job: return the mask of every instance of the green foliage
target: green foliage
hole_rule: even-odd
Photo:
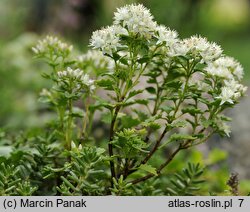
[[[29,196],[33,194],[37,189],[37,187],[32,186],[29,181],[26,181],[22,182],[21,177],[20,171],[20,167],[16,167],[13,165],[5,165],[5,163],[1,163],[0,166],[0,195],[3,196],[12,196],[14,195],[19,196],[17,195],[25,196]]]
[[[172,186],[171,184],[171,186],[167,188],[167,193],[168,191],[169,195],[180,196],[190,196],[195,195],[198,190],[199,192],[200,187],[205,181],[200,179],[201,175],[203,174],[203,170],[200,166],[200,164],[196,164],[188,163],[188,168],[184,168],[181,173],[175,173],[174,175],[174,179],[171,179]]]
[[[47,124],[39,128],[31,128],[21,135],[12,137],[0,131],[0,152],[6,153],[0,155],[0,194],[5,195],[146,195],[198,195],[199,187],[204,181],[199,178],[204,173],[198,164],[190,163],[181,173],[177,170],[166,172],[165,168],[175,161],[178,154],[207,141],[215,132],[222,136],[229,135],[230,130],[226,123],[229,119],[222,115],[223,111],[237,104],[239,97],[243,96],[246,89],[241,83],[243,72],[241,65],[235,60],[222,54],[221,47],[199,36],[183,39],[178,38],[178,33],[156,23],[148,10],[141,5],[127,5],[123,9],[138,21],[133,22],[125,16],[118,11],[115,15],[113,25],[94,32],[89,44],[94,48],[85,54],[76,56],[79,52],[73,51],[73,46],[52,36],[48,36],[38,42],[37,46],[32,48],[37,58],[44,60],[47,65],[42,76],[48,82],[40,94],[40,102],[46,103],[46,108],[53,116]],[[214,163],[226,157],[222,154],[217,157],[210,156],[209,162]],[[176,173],[170,181],[166,176],[172,173]],[[99,138],[97,127],[104,129]]]
[[[120,196],[124,196],[133,195],[133,192],[131,190],[132,184],[125,181],[124,180],[123,176],[122,174],[118,180],[117,180],[114,178],[113,177],[114,186],[111,190],[111,193],[114,195]]]
[[[134,129],[125,129],[122,131],[117,133],[112,142],[114,145],[115,146],[120,150],[121,154],[119,154],[119,157],[124,158],[130,159],[135,158],[148,151],[146,151],[147,144],[142,140],[141,133],[144,133],[139,131],[136,132]]]
[[[65,164],[64,168],[64,172],[67,177],[61,176],[62,184],[56,188],[60,194],[69,196],[78,195],[101,195],[105,192],[104,189],[105,183],[104,179],[107,177],[103,169],[103,154],[105,150],[100,148],[92,147],[84,147],[83,149],[79,149],[75,148],[70,152],[70,162]]]

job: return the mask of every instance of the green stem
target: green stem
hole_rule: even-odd
[[[172,152],[168,158],[156,171],[158,175],[161,173],[162,169],[166,167],[173,159],[179,152],[179,151],[183,149],[181,145],[176,149],[176,150]],[[136,184],[147,180],[147,179],[151,178],[155,176],[154,174],[149,174],[145,176],[134,180],[130,182],[133,184]]]
[[[89,121],[89,104],[90,106],[89,102],[89,98],[87,97],[86,96],[85,105],[85,111],[86,109],[85,115],[83,119],[82,130],[82,137],[84,137],[84,138],[88,137],[88,132],[87,130],[86,132],[87,124]]]
[[[66,132],[65,138],[66,142],[66,147],[69,151],[71,148],[72,132],[72,120],[73,122],[72,115],[72,110],[73,106],[72,99],[69,99],[68,104],[68,109],[69,111],[68,116],[68,120]]]
[[[118,114],[121,106],[119,105],[117,106],[116,106],[114,114],[113,114],[111,123],[110,128],[109,142],[108,145],[109,155],[111,158],[110,163],[111,179],[111,187],[113,187],[113,178],[117,179],[116,178],[116,176],[114,162],[112,159],[113,155],[114,155],[112,142],[114,136],[115,124],[117,117]]]

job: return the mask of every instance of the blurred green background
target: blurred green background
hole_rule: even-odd
[[[30,48],[35,45],[38,39],[47,34],[57,35],[74,44],[75,48],[83,52],[88,48],[88,42],[92,32],[97,29],[112,23],[113,14],[117,7],[130,3],[142,3],[150,9],[156,21],[178,31],[181,39],[195,34],[199,34],[221,45],[225,54],[235,57],[243,66],[245,70],[245,84],[249,85],[250,79],[250,0],[140,0],[55,0],[0,0],[0,97],[1,102],[0,111],[0,128],[11,131],[16,130],[16,132],[27,129],[42,126],[50,117],[43,112],[44,106],[37,101],[39,92],[47,83],[39,76],[45,67],[34,59]],[[242,104],[230,114],[234,117],[232,136],[225,140],[233,142],[229,144],[232,150],[239,149],[237,154],[225,146],[216,145],[226,150],[232,155],[236,156],[227,160],[238,161],[244,160],[244,165],[240,164],[236,170],[243,173],[244,178],[250,179],[249,167],[248,163],[250,159],[248,155],[250,132],[250,122],[249,101],[246,97]],[[223,168],[210,177],[215,176],[223,182],[228,176],[228,170]],[[210,159],[201,159],[201,155],[197,153],[192,153],[192,157],[199,161]],[[250,190],[250,183],[243,183],[243,187]],[[219,140],[215,135],[212,145]],[[222,154],[217,152],[212,154],[217,156]],[[217,159],[223,161],[227,156]],[[203,151],[205,155],[209,146]]]

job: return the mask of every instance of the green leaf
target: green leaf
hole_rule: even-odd
[[[114,90],[114,86],[113,88],[114,84],[114,81],[113,81],[109,79],[103,79],[96,81],[97,85],[106,89],[107,90]]]
[[[51,79],[51,74],[49,73],[42,73],[41,76],[46,79]]]
[[[146,88],[147,92],[149,92],[151,94],[156,94],[156,89],[153,87],[148,87]]]
[[[38,98],[38,101],[42,103],[50,103],[51,101],[51,99],[45,96],[42,96]]]
[[[113,53],[113,59],[116,61],[120,59],[121,57],[119,54],[115,53]]]
[[[182,120],[176,120],[178,121],[174,121],[174,122],[169,125],[171,126],[167,125],[171,128],[181,128],[186,127],[188,123],[186,122],[188,121]]]
[[[135,90],[131,91],[128,95],[127,99],[129,99],[137,95],[138,94],[142,93],[144,91],[142,90]]]
[[[120,62],[125,65],[128,65],[128,60],[124,57],[123,57],[119,59],[119,63]]]
[[[85,113],[84,112],[81,108],[75,107],[73,107],[72,114],[70,114],[74,117],[78,117],[80,118],[84,117]]]
[[[206,128],[208,128],[208,127],[213,125],[214,121],[212,120],[207,120],[204,116],[201,120],[202,125]]]
[[[182,86],[182,82],[179,80],[173,80],[175,81],[171,81],[165,84],[165,87],[168,88],[173,88],[177,90]]]
[[[138,169],[148,172],[156,176],[158,175],[156,170],[157,169],[151,166],[152,165],[143,164],[141,165],[140,166]]]
[[[136,61],[141,64],[149,62],[151,58],[149,56],[145,56],[143,57],[138,60]]]
[[[206,65],[201,63],[197,63],[195,66],[195,71],[203,71]]]
[[[144,105],[148,105],[148,100],[144,99],[137,99],[139,100],[135,100],[135,103]]]
[[[188,107],[183,109],[182,110],[183,113],[188,113],[193,116],[196,114],[201,114],[202,113],[201,109],[197,108],[190,106],[192,107]]]
[[[126,81],[128,77],[128,73],[126,69],[120,69],[116,70],[116,71],[114,76],[119,79]]]
[[[168,106],[164,105],[166,106],[161,106],[160,109],[165,112],[169,114],[170,112],[174,110],[174,107]]]
[[[130,128],[136,126],[140,123],[140,120],[132,117],[128,115],[121,117],[122,126],[125,128]]]
[[[147,118],[148,120],[148,114],[145,113],[141,111],[135,109],[134,111],[137,115],[140,121],[142,122],[146,121]]]
[[[93,111],[97,109],[100,109],[101,111],[102,107],[109,109],[107,110],[112,110],[114,107],[114,105],[110,104],[110,102],[104,100],[99,97],[95,97],[95,98],[97,101],[94,105],[90,105],[90,110]]]
[[[107,124],[110,124],[111,122],[111,116],[110,112],[109,112],[102,114],[101,121]]]

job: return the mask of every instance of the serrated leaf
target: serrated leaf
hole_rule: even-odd
[[[141,64],[146,63],[151,59],[150,57],[146,56],[143,57],[138,60],[136,61]]]
[[[151,94],[156,94],[156,91],[154,87],[148,87],[146,88],[147,92],[149,92]]]
[[[140,122],[140,120],[132,117],[128,115],[121,117],[122,126],[125,128],[131,128],[138,125]]]
[[[161,106],[160,109],[165,112],[168,113],[169,113],[174,110],[174,107],[168,106]]]
[[[213,124],[213,120],[206,120],[204,117],[201,121],[202,125],[206,128],[207,128]]]
[[[137,95],[138,94],[142,93],[144,91],[142,90],[135,90],[131,91],[128,95],[127,99],[131,98]]]
[[[135,103],[144,105],[148,105],[148,100],[144,99],[138,99],[133,102]]]
[[[138,169],[148,172],[156,176],[157,176],[157,173],[156,168],[152,167],[151,165],[144,164],[140,165],[140,167]]]
[[[193,116],[196,114],[200,114],[203,112],[198,108],[192,107],[189,107],[182,109],[183,114],[184,113],[188,113]]]
[[[177,90],[182,86],[182,82],[179,80],[173,80],[175,81],[171,81],[165,84],[165,87],[168,88],[173,88]]]
[[[114,84],[114,81],[113,81],[109,79],[102,79],[97,81],[96,80],[97,85],[101,87],[106,89],[107,90],[114,90],[114,86],[113,88]]]
[[[116,61],[118,61],[121,57],[119,54],[115,53],[113,53],[113,59]]]
[[[119,59],[119,63],[120,62],[125,65],[128,65],[128,60],[125,58],[123,57]]]
[[[174,128],[182,128],[187,126],[188,122],[184,120],[176,120],[178,121],[173,121],[175,122],[171,123],[169,127]]]

